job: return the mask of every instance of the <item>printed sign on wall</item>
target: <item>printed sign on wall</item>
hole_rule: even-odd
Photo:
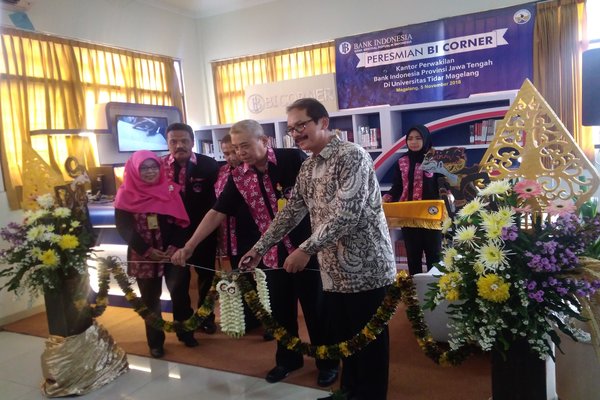
[[[337,102],[336,89],[335,74],[324,74],[308,77],[263,84],[251,85],[245,87],[245,93],[247,112],[250,118],[259,119],[277,119],[285,118],[286,114],[286,107],[293,103],[295,100],[306,97],[314,98],[320,101],[330,112],[338,110]]]
[[[388,104],[395,105],[465,98],[473,94],[518,89],[526,78],[531,79],[533,68],[533,34],[535,10],[534,3],[455,17],[414,25],[337,39],[336,44],[336,66],[338,101],[340,109]]]

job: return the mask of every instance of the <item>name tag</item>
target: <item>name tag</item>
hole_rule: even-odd
[[[279,211],[280,211],[284,208],[287,203],[287,199],[283,198],[279,198],[277,201],[278,212]]]
[[[147,216],[147,220],[148,228],[152,230],[153,229],[158,229],[158,219],[156,214],[150,214]]]

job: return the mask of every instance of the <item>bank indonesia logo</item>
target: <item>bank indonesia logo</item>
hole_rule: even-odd
[[[339,46],[339,52],[344,55],[348,54],[351,51],[352,47],[350,43],[348,42],[341,42]]]
[[[265,102],[263,97],[257,94],[255,94],[248,97],[247,104],[248,110],[252,113],[257,114],[261,113],[265,108]]]
[[[514,22],[518,24],[525,24],[530,21],[531,17],[531,14],[529,10],[525,9],[521,9],[516,12],[513,17]]]

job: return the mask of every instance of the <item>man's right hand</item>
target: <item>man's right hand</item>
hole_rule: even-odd
[[[245,254],[245,255],[241,257],[238,267],[241,271],[253,271],[259,264],[262,257],[260,254],[253,249],[252,249]]]
[[[179,249],[173,254],[171,258],[171,262],[175,265],[185,266],[187,259],[191,257],[193,250],[191,250],[185,247]]]

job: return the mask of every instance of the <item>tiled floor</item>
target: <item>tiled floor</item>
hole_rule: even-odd
[[[218,400],[310,400],[325,396],[327,392],[284,383],[270,384],[262,379],[132,355],[128,355],[130,370],[111,383],[94,392],[75,398],[85,400],[177,400],[181,399]],[[23,400],[46,399],[40,389],[42,374],[40,357],[44,348],[44,339],[30,336],[0,331],[0,399],[5,400]]]

